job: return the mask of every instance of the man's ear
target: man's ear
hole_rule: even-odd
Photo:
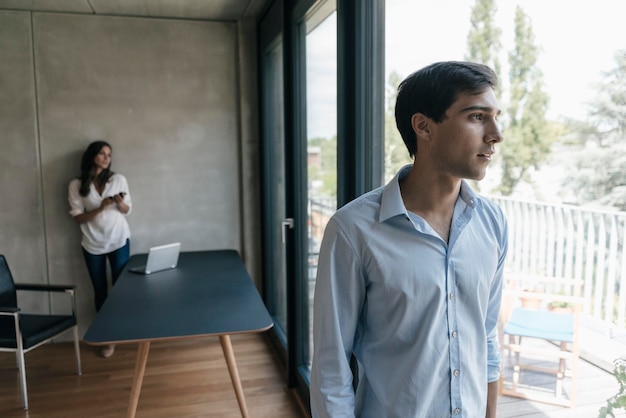
[[[423,139],[429,139],[431,132],[430,125],[431,121],[428,117],[421,113],[417,113],[412,116],[411,121],[413,131],[415,132],[418,138]]]

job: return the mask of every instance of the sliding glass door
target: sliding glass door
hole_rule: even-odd
[[[266,303],[275,323],[274,332],[280,345],[287,347],[287,331],[289,322],[287,300],[287,228],[293,227],[292,221],[287,215],[287,196],[290,192],[287,187],[286,181],[287,175],[284,113],[285,109],[284,102],[285,97],[283,69],[284,65],[283,40],[281,28],[282,16],[282,5],[277,1],[261,23],[261,89],[262,131],[263,143],[262,147],[263,175],[262,187],[263,191],[264,281],[264,294]]]
[[[313,344],[311,332],[313,318],[312,311],[319,250],[326,224],[338,207],[380,183],[382,127],[382,87],[378,75],[383,72],[379,37],[381,32],[371,33],[373,22],[381,23],[381,0],[332,0],[326,1],[304,0],[289,1],[283,0],[273,2],[259,23],[259,49],[262,151],[264,297],[276,324],[271,333],[287,368],[289,387],[298,387],[307,398]],[[378,53],[367,52],[374,44]]]
[[[311,334],[313,317],[312,312],[316,272],[319,249],[326,224],[336,209],[337,205],[337,52],[337,20],[334,4],[327,3],[325,7],[320,8],[311,13],[303,23],[306,34],[305,38],[306,60],[306,119],[307,181],[306,185],[307,201],[307,256],[308,270],[306,290],[307,294],[306,302],[308,315],[307,326],[308,331],[305,358],[308,373],[311,364],[312,342]]]
[[[263,151],[263,185],[264,211],[263,222],[265,298],[275,322],[274,335],[284,354],[290,376],[290,385],[308,384],[312,344],[310,336],[313,296],[318,253],[326,222],[336,209],[337,169],[337,93],[336,16],[334,2],[318,3],[312,8],[307,1],[286,12],[281,2],[276,2],[261,22],[261,87]]]

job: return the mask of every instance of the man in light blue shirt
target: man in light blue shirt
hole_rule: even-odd
[[[327,225],[320,252],[314,304],[314,349],[310,388],[312,417],[408,418],[477,417],[495,418],[500,358],[496,327],[501,298],[503,268],[507,247],[507,226],[503,213],[494,203],[474,193],[464,179],[481,180],[497,145],[503,140],[497,121],[500,111],[493,90],[497,82],[496,75],[487,66],[466,62],[441,62],[424,67],[400,83],[396,105],[396,123],[414,163],[402,169],[390,183],[358,198],[337,211]],[[358,383],[355,395],[350,362],[353,353],[358,362]]]

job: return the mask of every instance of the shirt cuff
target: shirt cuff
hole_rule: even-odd
[[[487,378],[489,384],[498,380],[500,375],[500,366],[496,366],[488,365],[488,369]]]

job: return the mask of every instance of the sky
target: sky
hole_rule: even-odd
[[[586,106],[595,96],[594,84],[601,81],[603,73],[615,66],[614,56],[617,51],[626,49],[626,0],[595,0],[591,2],[568,0],[496,0],[496,23],[502,30],[503,52],[511,51],[513,44],[513,18],[516,5],[520,4],[530,18],[536,42],[540,49],[538,65],[543,70],[545,89],[551,98],[547,116],[554,119],[567,118],[583,119],[586,114]],[[386,0],[386,14],[385,71],[388,76],[393,70],[403,77],[420,68],[433,62],[445,60],[462,60],[466,52],[466,40],[469,29],[469,19],[474,0]],[[336,132],[336,49],[334,45],[336,34],[336,19],[334,14],[307,36],[308,98],[308,137],[332,137]],[[506,65],[506,56],[502,56],[501,63]]]
[[[541,49],[537,64],[543,70],[545,88],[552,100],[547,115],[552,118],[565,117],[583,118],[586,114],[585,104],[594,98],[593,84],[602,80],[602,74],[615,66],[614,56],[617,51],[626,49],[626,26],[623,21],[626,14],[626,0],[596,0],[592,2],[567,0],[496,0],[496,24],[502,31],[503,52],[513,49],[513,27],[515,7],[519,4],[530,18],[536,44]],[[445,0],[429,1],[407,0],[387,0],[386,17],[386,73],[396,70],[402,77],[434,61],[463,59],[466,52],[466,40],[470,25],[469,19],[474,0]],[[501,64],[506,64],[506,56],[500,58]]]

